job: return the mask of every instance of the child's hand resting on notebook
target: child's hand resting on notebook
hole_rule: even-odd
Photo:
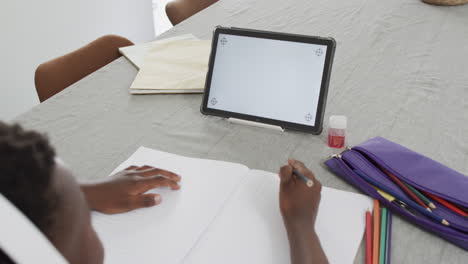
[[[121,213],[144,207],[150,207],[161,203],[162,197],[158,194],[144,194],[149,190],[160,187],[169,187],[173,190],[178,190],[180,187],[178,183],[181,178],[177,174],[167,171],[149,166],[144,166],[140,167],[132,166],[124,170],[109,177],[100,182],[89,184],[82,184],[81,188],[85,195],[91,209],[108,214],[112,214]]]
[[[315,224],[321,196],[321,185],[312,172],[304,166],[302,162],[294,160],[289,160],[287,165],[281,167],[279,172],[280,180],[280,189],[279,198],[280,208],[288,236],[290,246],[291,264],[318,263],[328,263],[326,256],[322,248],[318,237],[315,231]],[[297,171],[313,181],[313,187],[308,187],[305,182],[296,177],[293,173],[293,169]]]

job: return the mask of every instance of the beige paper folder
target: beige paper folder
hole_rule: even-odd
[[[154,93],[172,93],[177,90],[183,92],[202,92],[205,84],[205,79],[208,66],[208,60],[211,47],[210,45],[211,41],[207,40],[175,40],[156,44],[151,49],[130,88],[131,92],[139,93],[138,90],[150,93],[150,90],[155,90]]]
[[[119,48],[119,52],[125,57],[138,69],[143,65],[146,54],[150,51],[151,47],[159,43],[161,43],[175,40],[190,39],[198,39],[194,35],[190,34],[186,34],[178,36],[155,41],[146,43],[123,47]]]

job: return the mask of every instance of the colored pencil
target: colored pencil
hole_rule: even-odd
[[[381,196],[382,196],[390,202],[391,202],[395,201],[395,197],[392,196],[384,192],[378,188],[374,186],[373,186]]]
[[[383,207],[382,209],[381,207],[381,214],[380,233],[380,241],[379,260],[379,264],[385,264],[385,255],[386,245],[386,241],[387,215],[387,208]]]
[[[309,178],[304,175],[298,171],[294,169],[293,172],[293,174],[305,183],[307,187],[311,188],[312,186],[313,188],[313,181]]]
[[[372,264],[380,264],[378,263],[379,257],[379,249],[380,221],[380,204],[378,200],[374,200],[373,221],[373,250],[372,255],[373,259]]]
[[[417,203],[423,207],[427,209],[425,210],[431,211],[431,209],[414,193],[397,177],[393,174],[387,170],[383,168],[381,168],[389,177],[395,183],[409,196]]]
[[[398,200],[394,197],[373,186],[381,196],[388,200],[390,202],[405,210],[414,215],[415,215],[415,211],[407,206],[406,204]]]
[[[405,203],[422,214],[435,221],[443,224],[444,225],[449,226],[450,224],[447,220],[433,213],[428,211],[423,207],[409,199],[394,192],[391,189],[377,181],[373,179],[361,172],[357,170],[354,170],[354,172],[369,183],[379,188],[390,195],[394,196],[397,199]]]
[[[416,189],[409,184],[405,183],[404,184],[416,195],[427,205],[431,208],[434,209],[436,209],[436,207],[433,203],[433,202],[428,199],[428,198]]]
[[[366,258],[365,263],[368,264],[372,264],[372,218],[371,213],[370,211],[366,211]]]
[[[385,260],[385,264],[390,264],[391,248],[391,240],[392,222],[392,214],[390,210],[387,210],[387,228],[386,241]]]
[[[460,215],[464,216],[468,216],[468,213],[467,213],[463,211],[459,208],[445,200],[441,198],[426,192],[423,192],[432,199],[438,202],[446,207],[451,210]]]

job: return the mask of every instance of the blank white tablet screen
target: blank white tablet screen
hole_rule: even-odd
[[[207,105],[208,108],[250,115],[311,126],[315,124],[316,114],[324,68],[327,46],[321,45],[278,40],[220,34],[218,41]]]

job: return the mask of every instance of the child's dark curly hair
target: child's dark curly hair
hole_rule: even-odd
[[[52,177],[55,161],[55,151],[50,145],[48,139],[43,135],[37,132],[24,130],[20,125],[10,125],[0,122],[0,193],[4,196],[20,210],[25,215],[49,238],[48,230],[54,223],[54,213],[58,207],[58,199],[57,194],[52,187]]]

